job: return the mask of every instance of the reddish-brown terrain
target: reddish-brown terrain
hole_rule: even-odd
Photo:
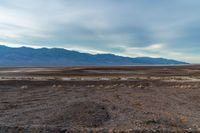
[[[0,133],[56,133],[79,132],[162,132],[166,131],[171,132],[186,132],[199,131],[200,123],[200,65],[192,66],[146,66],[124,67],[100,67],[44,68],[0,68]]]

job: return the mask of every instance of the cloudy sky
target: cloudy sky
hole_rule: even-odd
[[[143,56],[171,58],[194,63],[200,63],[200,0],[0,0],[0,44],[15,47],[21,46],[40,47],[59,47],[82,52],[94,53],[112,53],[117,55],[130,56],[130,57]]]

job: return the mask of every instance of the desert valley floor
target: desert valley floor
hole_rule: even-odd
[[[56,133],[79,132],[146,132],[144,131],[152,132],[165,131],[174,132],[178,131],[183,132],[199,131],[200,123],[200,66],[196,65],[188,65],[184,66],[146,66],[124,67],[79,67],[57,68],[0,68],[0,133]]]

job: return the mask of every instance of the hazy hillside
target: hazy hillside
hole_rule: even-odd
[[[174,60],[172,60],[161,58],[138,57],[136,58],[124,57],[118,56],[111,54],[98,54],[94,55],[90,54],[77,52],[75,51],[71,51],[63,49],[54,48],[50,49],[44,48],[36,49],[25,47],[15,48],[5,47],[7,46],[0,45],[0,66],[5,67],[3,66],[10,67],[15,67],[22,66],[26,67],[31,66],[39,66],[37,67],[47,66],[89,66],[87,65],[94,66],[98,66],[103,65],[101,66],[118,65],[149,65],[158,64],[162,65],[167,64],[165,65],[174,64],[187,64],[187,63]]]

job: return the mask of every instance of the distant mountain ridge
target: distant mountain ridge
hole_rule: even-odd
[[[174,60],[170,59],[159,58],[141,57],[132,58],[130,57],[124,57],[111,54],[98,54],[94,55],[87,53],[81,53],[76,51],[72,51],[60,48],[50,48],[52,49],[45,48],[41,48],[37,49],[26,47],[13,48],[2,45],[0,45],[0,67],[54,67],[75,66],[103,66],[134,65],[174,65],[187,64],[189,63]]]

